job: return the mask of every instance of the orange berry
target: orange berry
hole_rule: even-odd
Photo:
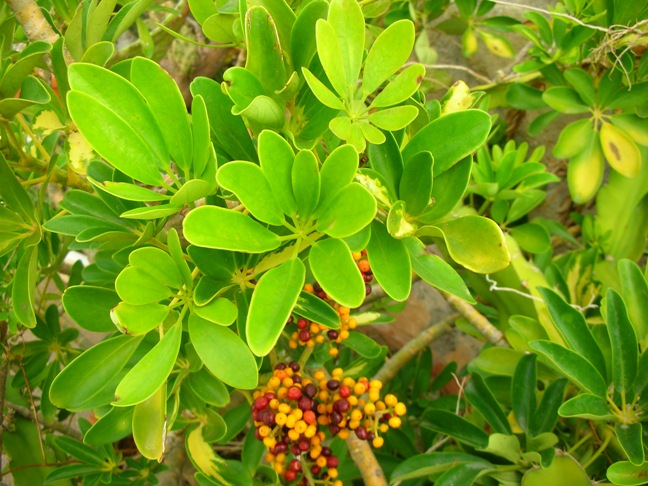
[[[370,265],[368,261],[368,260],[363,259],[358,261],[358,266],[360,270],[364,273],[369,272],[371,269]]]
[[[315,414],[312,410],[305,411],[303,416],[304,420],[307,424],[311,424],[315,423],[317,418]]]
[[[314,293],[314,289],[312,284],[308,283],[304,285],[304,291],[308,293]]]
[[[338,434],[338,437],[343,440],[346,440],[350,435],[349,429],[344,428],[346,429],[341,429]]]
[[[325,380],[326,375],[325,374],[323,371],[319,370],[315,372],[313,376],[315,380],[320,381]]]
[[[354,389],[353,390],[355,394],[359,396],[365,393],[366,391],[365,385],[363,383],[359,382],[354,385]]]

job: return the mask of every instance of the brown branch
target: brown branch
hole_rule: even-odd
[[[368,441],[360,440],[353,432],[346,441],[351,457],[361,473],[365,486],[387,486],[387,481],[383,472],[374,454]]]
[[[7,321],[2,321],[0,324],[0,342],[2,345],[2,364],[0,370],[0,470],[1,472],[3,467],[2,462],[3,443],[4,421],[5,417],[4,414],[4,407],[7,377],[8,373],[8,367],[9,363],[7,355],[5,352],[5,340],[8,329],[8,325]]]
[[[459,317],[457,313],[449,316],[442,320],[431,325],[412,339],[393,355],[382,367],[375,376],[375,378],[385,384],[392,380],[398,373],[408,362],[433,341],[450,330],[454,323]]]
[[[441,292],[447,302],[485,337],[488,341],[497,346],[510,347],[502,332],[489,322],[487,318],[478,311],[471,305],[463,300],[453,295],[443,292]]]

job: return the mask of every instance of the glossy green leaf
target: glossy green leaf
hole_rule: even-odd
[[[477,273],[490,274],[506,268],[509,264],[511,259],[502,233],[498,225],[490,219],[478,216],[465,216],[437,225],[442,233],[450,255],[456,262]]]
[[[392,24],[377,37],[368,53],[363,74],[362,89],[365,96],[375,91],[386,80],[396,72],[408,59],[414,45],[414,27],[411,21],[401,20]]]
[[[424,151],[430,151],[434,158],[434,175],[437,176],[451,167],[459,161],[479,148],[485,141],[491,126],[490,116],[483,111],[472,109],[449,114],[433,121],[417,132],[405,147],[403,151],[403,158],[405,162],[419,152]]]
[[[393,79],[373,100],[370,105],[370,108],[376,108],[392,106],[401,103],[409,98],[417,91],[419,86],[423,80],[425,73],[425,69],[423,65],[419,64],[415,64],[406,68]]]
[[[208,164],[211,154],[212,146],[210,136],[210,127],[208,114],[204,99],[200,94],[193,98],[191,106],[191,122],[193,142],[192,149],[192,169],[195,176],[202,176]]]
[[[589,106],[585,104],[573,89],[562,86],[556,86],[550,88],[542,94],[542,99],[552,108],[562,113],[569,114],[576,114],[585,113],[589,110]]]
[[[410,105],[405,105],[380,110],[370,114],[368,118],[369,121],[380,129],[391,131],[399,130],[406,127],[408,125],[418,116],[418,108]]]
[[[207,403],[220,408],[226,406],[230,401],[229,391],[222,381],[217,378],[204,368],[197,372],[190,374],[187,380],[191,388],[198,397]]]
[[[341,59],[345,75],[347,89],[355,86],[359,77],[363,56],[365,37],[364,17],[360,7],[355,0],[334,0],[329,4],[328,21],[335,31],[341,54]],[[322,57],[322,50],[324,46],[320,45],[319,30],[317,36],[318,53],[330,80],[329,71]],[[322,22],[318,22],[318,29]],[[337,71],[341,68],[336,66]],[[339,93],[344,94],[346,90]]]
[[[117,292],[122,300],[130,304],[137,305],[157,303],[171,296],[172,292],[165,284],[159,281],[157,277],[138,267],[129,266],[122,271],[115,281],[115,287]]]
[[[488,444],[488,434],[478,427],[455,413],[444,410],[428,409],[423,416],[423,420],[421,424],[423,428],[430,429],[440,433],[452,436],[456,440],[476,448],[485,448]]]
[[[202,206],[191,211],[186,217],[183,224],[185,238],[192,244],[208,248],[260,253],[276,249],[281,243],[277,235],[268,230],[263,226],[244,214],[215,206]]]
[[[224,298],[217,298],[202,306],[194,306],[193,311],[202,318],[219,325],[228,326],[233,323],[236,319],[238,312],[236,305],[229,300]]]
[[[353,235],[369,224],[374,217],[376,212],[376,202],[372,195],[361,185],[357,183],[351,183],[339,191],[336,196],[329,201],[322,209],[319,213],[319,218],[317,222],[317,230],[335,238],[341,238]]]
[[[403,171],[403,162],[399,147],[393,135],[388,132],[385,143],[379,145],[369,144],[367,150],[367,154],[371,167],[382,175],[387,183],[390,192],[396,194]]]
[[[533,438],[543,433],[547,433],[553,430],[558,420],[559,408],[563,402],[564,391],[568,382],[566,379],[560,379],[551,382],[543,393],[541,401],[536,411],[531,420],[529,432]]]
[[[68,95],[68,105],[72,118],[80,131],[96,151],[121,171],[142,182],[157,186],[163,183],[158,169],[169,168],[169,156],[163,136],[152,113],[145,100],[135,87],[122,77],[103,68],[89,64],[77,63],[69,68],[69,79],[72,90]],[[101,125],[96,123],[96,119],[102,119]],[[121,143],[113,143],[117,139]]]
[[[522,357],[518,363],[513,376],[511,392],[512,404],[513,409],[517,422],[522,430],[528,433],[530,429],[530,424],[532,417],[536,410],[536,356],[533,354],[527,354]]]
[[[489,468],[489,465],[478,463],[467,463],[454,466],[439,477],[434,483],[438,486],[451,486],[459,484],[467,486],[474,484],[474,481],[481,475],[484,470]]]
[[[637,486],[646,484],[648,473],[648,461],[640,465],[635,465],[627,461],[618,461],[610,466],[607,470],[606,474],[608,479],[614,484],[622,486]]]
[[[165,443],[167,428],[167,398],[166,394],[167,386],[164,382],[148,399],[138,404],[134,407],[132,427],[133,439],[139,451],[145,458],[158,461],[161,461],[165,448]]]
[[[6,160],[3,154],[0,153],[0,178],[3,182],[0,186],[0,197],[9,208],[22,215],[27,221],[35,221],[34,205],[28,193],[19,182],[13,172]]]
[[[161,131],[171,156],[181,169],[188,170],[191,165],[193,148],[191,131],[184,100],[176,83],[164,69],[157,63],[148,59],[138,57],[132,60],[131,75],[131,81],[143,96],[148,104]]]
[[[265,273],[259,280],[256,286],[251,300],[246,329],[246,336],[248,344],[253,353],[258,356],[265,356],[272,350],[285,326],[291,312],[296,303],[303,286],[305,277],[305,268],[300,259],[291,259]]]
[[[320,102],[326,106],[338,110],[344,110],[344,103],[322,82],[305,67],[302,69],[302,73],[306,82],[313,93]]]
[[[228,328],[214,324],[193,314],[189,318],[189,332],[192,344],[207,369],[223,382],[235,388],[250,390],[255,388],[258,383],[258,369],[254,357],[241,338]]]
[[[112,405],[124,407],[139,404],[150,398],[165,383],[175,364],[179,352],[182,335],[182,323],[178,322],[171,327],[157,344],[128,372],[119,384],[115,392],[115,399]]]
[[[382,354],[382,347],[369,337],[361,333],[355,332],[351,332],[348,338],[344,341],[345,345],[363,357],[369,359],[376,359]]]
[[[245,28],[247,43],[246,69],[250,70],[262,83],[268,94],[273,93],[282,89],[286,80],[286,73],[283,61],[282,45],[280,45],[275,22],[266,9],[259,6],[253,6],[247,10],[245,17]]]
[[[427,253],[423,244],[418,238],[407,238],[403,240],[409,252],[414,272],[431,285],[473,304],[476,302],[471,295],[465,283],[456,270],[451,267],[448,263],[438,256],[431,253]]]
[[[293,192],[297,205],[299,217],[303,220],[307,220],[311,215],[317,206],[320,196],[320,179],[319,168],[317,160],[312,152],[308,150],[302,150],[296,155],[292,170],[292,186]]]
[[[284,219],[283,214],[275,197],[272,189],[264,173],[258,165],[250,162],[236,161],[223,165],[218,172],[218,183],[224,188],[236,194],[237,198],[241,201],[254,217],[263,222],[273,225],[281,225]]]
[[[352,145],[345,144],[338,147],[332,152],[331,152],[322,165],[320,173],[321,186],[318,212],[334,199],[341,190],[351,183],[358,169],[358,154]]]
[[[99,393],[121,371],[137,348],[143,337],[141,336],[135,337],[124,335],[108,339],[90,348],[76,358],[68,365],[61,372],[55,379],[50,389],[50,400],[58,407],[74,410],[81,409],[85,404]],[[83,382],[83,386],[78,385]]]
[[[367,255],[373,273],[377,281],[389,296],[398,301],[402,301],[408,298],[411,289],[412,265],[407,248],[403,240],[397,240],[390,235],[384,225],[374,220],[371,226],[372,234],[367,249]]]
[[[474,406],[490,425],[493,431],[502,434],[511,434],[511,427],[504,412],[491,391],[483,379],[480,374],[473,374],[468,384],[465,389],[465,394],[468,401]]]
[[[434,202],[425,212],[418,217],[418,220],[427,224],[432,224],[437,220],[447,215],[462,199],[468,185],[470,178],[472,163],[472,157],[468,156],[458,162],[449,169],[439,175],[434,175],[434,182],[431,197]]]
[[[542,253],[550,249],[551,245],[551,239],[547,230],[541,225],[534,223],[527,223],[511,228],[510,233],[522,249],[531,253]]]
[[[612,376],[615,390],[624,394],[632,393],[634,381],[637,374],[638,352],[638,345],[635,331],[629,319],[627,310],[622,298],[614,289],[608,288],[606,295],[606,321],[612,349]]]
[[[563,417],[577,417],[588,420],[608,421],[613,420],[613,416],[604,398],[587,393],[582,393],[564,402],[558,410],[558,414]]]
[[[329,305],[325,301],[310,293],[302,291],[292,312],[300,316],[328,328],[337,329],[340,327],[340,318],[338,313]]]
[[[522,479],[521,486],[542,486],[558,484],[568,479],[570,486],[592,486],[592,483],[583,467],[574,459],[568,455],[556,455],[550,466],[543,468],[535,468],[527,470]]]
[[[293,151],[288,142],[275,132],[268,130],[263,130],[259,136],[258,149],[259,153],[260,165],[271,188],[276,201],[283,212],[291,217],[295,215],[297,210],[297,206],[293,192],[291,175],[295,156]]]
[[[99,182],[88,177],[91,183],[102,190],[121,199],[132,201],[150,202],[157,201],[168,201],[171,197],[165,194],[153,191],[144,187],[133,184],[121,182],[113,182],[109,181]]]
[[[607,388],[606,384],[601,375],[591,363],[577,353],[552,342],[544,340],[538,340],[530,343],[531,348],[537,351],[550,360],[561,373],[574,382],[581,388],[589,391],[597,396],[606,397]]]
[[[178,289],[182,286],[182,278],[176,265],[167,252],[155,247],[145,247],[135,250],[129,254],[129,262],[132,266],[140,269],[146,272],[152,276],[158,281],[170,287]]]
[[[215,42],[227,44],[237,42],[236,36],[233,31],[234,23],[237,22],[236,16],[222,13],[216,13],[207,18],[201,23],[203,32],[207,38]]]
[[[68,287],[62,297],[62,303],[65,310],[69,317],[77,324],[84,329],[94,332],[109,332],[114,330],[114,325],[110,317],[110,310],[120,302],[120,298],[114,291],[100,287],[83,285]],[[92,305],[87,304],[92,301]]]
[[[638,466],[644,463],[645,457],[642,435],[642,424],[637,422],[632,424],[621,424],[617,423],[615,426],[615,433],[620,445],[626,453],[628,458],[633,465]]]
[[[473,463],[482,463],[486,465],[491,464],[483,458],[460,452],[434,452],[417,455],[400,462],[394,469],[390,478],[390,484],[393,484],[410,479],[422,478],[438,474],[460,464]]]
[[[316,49],[315,28],[317,20],[326,18],[329,3],[322,0],[315,0],[306,4],[299,11],[290,35],[291,43],[291,57],[295,71],[300,72],[301,67],[308,67],[316,53]]]
[[[539,287],[538,291],[542,297],[546,304],[553,322],[570,348],[587,360],[596,368],[602,377],[606,377],[606,369],[604,356],[594,338],[581,312],[569,305],[560,295],[553,291],[543,287]]]
[[[344,63],[343,54],[336,30],[330,22],[321,19],[316,22],[316,42],[318,55],[323,68],[332,86],[339,96],[347,99],[350,95],[352,85],[348,84],[347,78],[347,74]],[[330,15],[330,6],[329,8],[329,17]]]
[[[116,442],[130,435],[132,431],[132,420],[134,409],[130,408],[113,407],[111,410],[99,418],[85,434],[83,439],[84,443],[95,446],[99,446]]]
[[[582,69],[578,68],[571,68],[565,70],[563,74],[568,82],[573,86],[581,99],[588,105],[594,106],[597,100],[596,99],[594,83],[592,76]]]
[[[561,131],[557,141],[553,149],[553,156],[560,159],[565,159],[573,157],[585,150],[590,139],[593,128],[591,120],[586,118],[573,122],[568,125]]]
[[[241,109],[248,107],[253,100],[258,96],[266,94],[265,90],[258,77],[250,70],[240,66],[234,66],[226,71],[223,76],[224,81],[222,85],[223,89],[237,106]]]
[[[364,281],[350,250],[344,241],[333,238],[328,238],[316,242],[311,249],[309,256],[310,267],[314,277],[328,295],[335,301],[349,308],[355,308],[361,305],[365,296],[365,286]]]
[[[633,261],[626,259],[621,259],[617,266],[620,278],[623,295],[623,299],[626,305],[628,316],[636,333],[636,335],[643,349],[648,348],[648,308],[645,304],[648,300],[648,285],[639,267]]]
[[[167,245],[169,254],[174,262],[176,267],[180,273],[185,287],[190,290],[193,288],[193,276],[188,264],[187,264],[178,233],[175,228],[170,228],[167,233]]]
[[[54,436],[53,440],[55,447],[77,460],[82,462],[99,466],[104,465],[104,460],[94,449],[71,437],[63,436]]]
[[[417,216],[423,212],[430,203],[433,181],[433,158],[431,152],[419,152],[410,159],[405,166],[399,186],[399,196],[401,200],[405,201],[407,214]]]
[[[25,326],[31,328],[36,325],[36,316],[34,310],[34,293],[37,282],[38,274],[38,250],[37,246],[32,246],[25,249],[18,263],[12,283],[11,292],[12,305],[13,311],[19,322]]]
[[[163,323],[169,313],[169,309],[165,305],[155,304],[132,305],[125,302],[120,302],[112,311],[115,317],[115,324],[121,332],[132,335],[146,334],[151,330]]]

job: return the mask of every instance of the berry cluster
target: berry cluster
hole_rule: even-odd
[[[266,459],[287,482],[298,481],[301,485],[306,486],[313,483],[341,486],[337,472],[338,459],[324,443],[328,436],[337,436],[345,440],[353,431],[359,439],[370,441],[374,447],[381,447],[385,440],[379,435],[401,425],[401,416],[406,413],[406,406],[390,393],[381,399],[380,393],[382,382],[361,378],[357,381],[349,377],[344,377],[341,367],[334,370],[328,379],[324,371],[316,371],[311,378],[303,374],[298,363],[292,362],[288,365],[281,363],[276,366],[272,376],[263,388],[255,392],[252,407],[252,415],[255,422],[255,435],[269,450]]]

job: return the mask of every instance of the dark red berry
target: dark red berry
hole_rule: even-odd
[[[288,388],[287,393],[286,395],[288,399],[293,400],[299,400],[302,396],[302,389],[296,386],[290,386],[292,387]]]
[[[371,441],[375,438],[375,434],[372,432],[368,432],[367,435],[367,440]]]
[[[306,411],[311,410],[313,406],[313,400],[305,396],[302,396],[299,400],[298,404],[298,408],[305,412]]]
[[[307,397],[312,398],[317,394],[317,388],[314,384],[310,383],[309,384],[305,386],[303,392]]]
[[[288,469],[284,474],[285,479],[288,481],[294,481],[296,478],[297,474],[295,471]]]
[[[297,444],[293,444],[291,447],[291,451],[293,455],[297,456],[301,454],[302,452]]]
[[[314,464],[311,468],[311,471],[314,476],[318,476],[321,471],[321,469],[319,466],[315,465]]]
[[[269,401],[265,396],[261,397],[260,397],[255,400],[254,405],[257,410],[261,410],[265,409],[268,405]]]
[[[305,477],[303,477],[300,482],[300,486],[309,486],[309,482],[307,478]]]
[[[339,336],[339,335],[338,331],[334,330],[330,330],[327,332],[327,336],[332,340],[336,340]]]
[[[287,452],[288,448],[288,446],[286,442],[282,441],[276,443],[274,447],[271,451],[272,454],[276,455]]]
[[[371,294],[372,290],[372,286],[370,284],[366,283],[365,286],[365,295],[367,296]]]
[[[329,430],[332,435],[337,435],[341,429],[340,428],[339,426],[330,424],[332,425],[329,425]]]
[[[289,465],[289,469],[293,471],[298,472],[302,471],[302,465],[300,461],[296,459],[292,459],[294,460],[291,460]]]
[[[338,425],[342,420],[342,416],[339,412],[335,411],[333,411],[330,415],[330,420],[331,424],[336,425]]]
[[[327,298],[327,294],[325,292],[321,291],[316,293],[317,297],[319,297],[321,299],[325,299]]]
[[[327,382],[327,388],[332,391],[333,391],[337,390],[340,386],[340,382],[336,380],[332,379]]]
[[[314,282],[313,285],[313,289],[315,293],[321,292],[323,290],[321,286],[318,282]]]
[[[325,446],[323,446],[321,451],[321,455],[325,457],[328,457],[332,455],[332,452],[330,448]]]
[[[300,318],[297,322],[297,327],[300,329],[305,329],[308,325],[308,321],[302,318]]]
[[[296,362],[292,361],[289,365],[292,371],[296,373],[300,371],[300,365]]]
[[[295,375],[291,378],[293,379],[293,383],[297,384],[301,384],[302,380],[301,376],[297,375]]]
[[[307,342],[311,337],[311,334],[309,330],[304,329],[300,331],[298,335],[299,336],[299,340],[303,342]]]
[[[367,440],[368,434],[367,430],[364,426],[360,426],[355,429],[355,433],[357,437],[361,440]]]
[[[270,401],[271,400],[276,398],[276,394],[272,392],[266,392],[264,396]]]
[[[260,435],[259,428],[255,428],[255,433],[254,431],[255,436],[257,439],[262,441],[263,439],[264,438]]]
[[[279,364],[275,365],[275,370],[285,370],[287,366],[285,363],[277,363]]]
[[[373,279],[373,275],[369,274],[363,274],[363,278],[366,283],[368,283],[372,281]]]
[[[335,468],[337,467],[339,462],[337,457],[335,456],[331,456],[327,458],[327,464],[328,468]]]
[[[350,409],[350,405],[348,401],[348,400],[341,398],[343,399],[336,400],[333,405],[333,407],[334,411],[338,412],[341,414],[345,414]]]
[[[299,443],[298,445],[300,450],[306,452],[304,451],[308,451],[310,448],[310,444],[308,440],[302,439]]]

